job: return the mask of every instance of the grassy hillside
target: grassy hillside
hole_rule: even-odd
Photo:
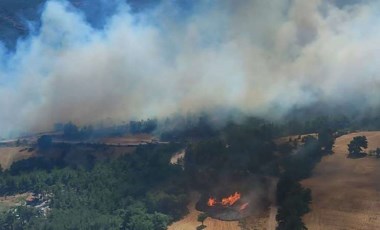
[[[380,229],[380,221],[379,217],[380,211],[380,183],[378,179],[380,175],[380,160],[373,157],[368,157],[357,159],[353,159],[347,158],[347,144],[356,136],[366,136],[368,140],[368,147],[367,151],[375,149],[380,146],[380,132],[359,132],[342,136],[336,139],[334,154],[323,158],[321,162],[315,169],[312,177],[303,181],[302,184],[312,190],[312,195],[313,201],[311,207],[311,212],[305,216],[304,221],[309,230],[313,230],[322,229],[326,230],[333,229]]]

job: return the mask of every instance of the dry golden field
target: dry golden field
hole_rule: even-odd
[[[36,151],[32,151],[28,152],[28,149],[24,147],[0,147],[0,164],[3,169],[8,169],[11,165],[14,162],[19,160],[26,159],[34,155]]]
[[[304,217],[304,221],[309,230],[371,230],[380,229],[380,160],[373,157],[368,157],[357,159],[351,159],[347,158],[347,144],[351,141],[353,137],[363,135],[367,137],[369,146],[367,150],[372,150],[380,146],[380,132],[359,132],[348,134],[337,138],[334,149],[334,154],[324,157],[314,170],[311,178],[302,181],[302,184],[312,190],[312,202],[311,209],[313,210]]]

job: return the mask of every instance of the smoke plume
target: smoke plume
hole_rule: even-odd
[[[379,16],[380,5],[378,1],[290,0],[275,0],[271,1],[249,0],[209,0],[184,2],[164,1],[157,5],[138,12],[133,12],[127,3],[120,1],[112,14],[105,15],[103,26],[95,26],[89,22],[83,12],[64,1],[48,1],[42,10],[39,27],[26,38],[19,40],[13,52],[0,45],[0,136],[15,130],[41,130],[50,128],[53,123],[71,121],[81,124],[93,123],[109,118],[120,121],[136,118],[161,117],[176,113],[196,112],[219,107],[233,107],[252,114],[267,114],[277,118],[294,106],[301,106],[320,101],[328,101],[332,103],[343,103],[359,100],[369,106],[378,106],[380,96],[380,45]]]

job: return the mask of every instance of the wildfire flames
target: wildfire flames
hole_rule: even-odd
[[[211,197],[210,197],[208,201],[207,205],[211,207],[214,206],[215,206],[216,202],[217,203],[215,199]]]
[[[219,203],[215,198],[211,197],[210,197],[207,203],[207,205],[211,207],[216,205],[217,204],[222,204],[224,206],[231,206],[237,202],[241,197],[241,194],[237,192],[233,193],[235,194],[228,196],[230,197],[223,198]]]

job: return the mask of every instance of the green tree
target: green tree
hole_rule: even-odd
[[[364,136],[355,136],[352,141],[348,144],[348,150],[349,154],[353,156],[358,156],[361,152],[362,154],[362,148],[366,149],[368,146],[368,142],[366,137]]]
[[[322,129],[318,134],[318,141],[320,145],[326,153],[327,152],[331,152],[335,141],[335,139],[333,135],[331,130],[327,129]]]
[[[156,213],[149,215],[151,216],[151,220],[153,223],[155,229],[158,230],[166,230],[167,228],[167,227],[171,221],[171,218],[167,215],[161,213],[155,212]]]
[[[201,213],[198,215],[198,219],[197,220],[202,223],[202,226],[204,226],[204,222],[208,217],[209,216],[205,213]]]
[[[277,187],[277,200],[279,207],[278,212],[276,216],[276,220],[278,221],[278,225],[277,230],[301,230],[306,229],[302,220],[303,215],[310,211],[309,206],[312,198],[311,195],[311,190],[303,188],[300,183],[292,179],[286,177],[282,177],[279,181]]]
[[[132,216],[131,216],[129,225],[131,230],[150,230],[155,229],[154,226],[154,225],[150,218],[148,214],[144,213],[140,213]]]
[[[376,153],[376,157],[379,158],[380,158],[380,148],[377,148],[375,152]]]

